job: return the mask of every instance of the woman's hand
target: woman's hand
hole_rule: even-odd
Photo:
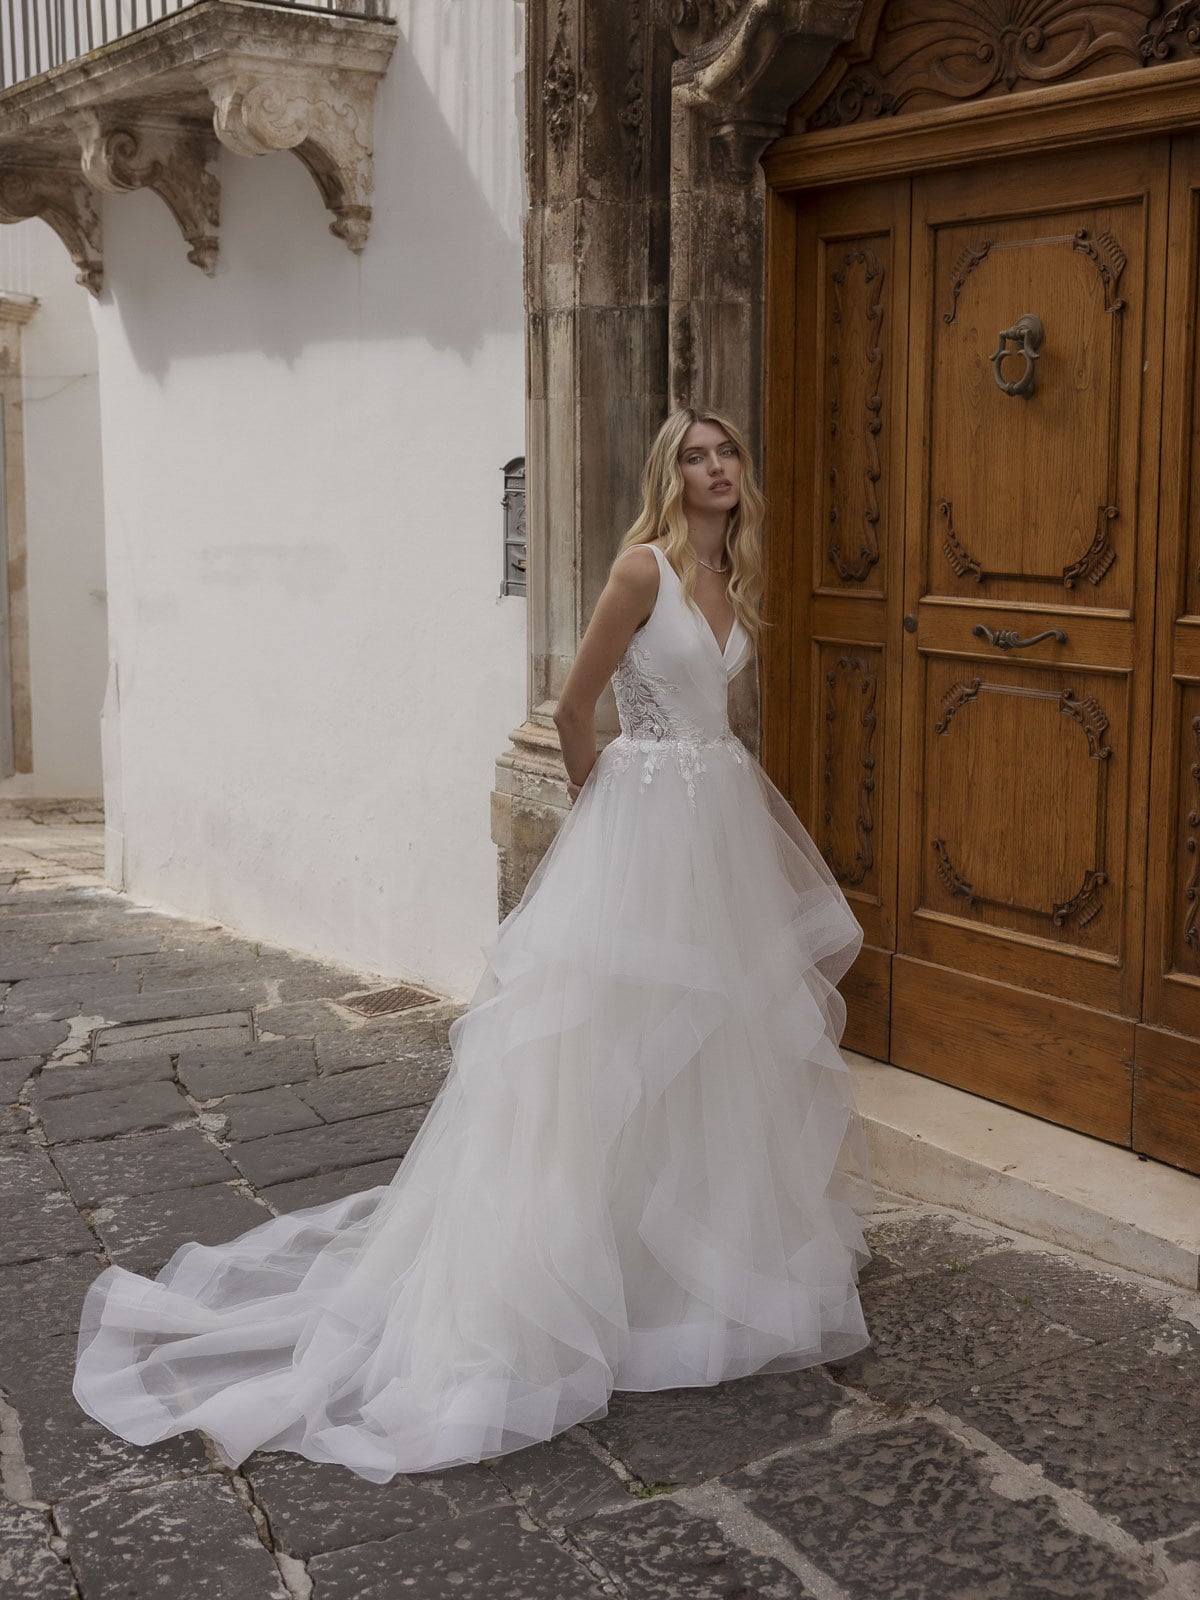
[[[582,784],[576,784],[568,780],[566,785],[569,798],[572,804],[576,801],[582,788]]]

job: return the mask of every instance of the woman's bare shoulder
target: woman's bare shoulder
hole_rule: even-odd
[[[610,576],[621,583],[652,594],[657,589],[658,575],[658,562],[647,544],[637,544],[620,551],[614,559],[610,571]]]

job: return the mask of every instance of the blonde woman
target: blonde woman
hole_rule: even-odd
[[[452,1027],[453,1066],[392,1183],[267,1222],[223,1246],[183,1245],[153,1281],[111,1266],[89,1288],[81,1324],[74,1394],[88,1414],[138,1444],[202,1428],[231,1467],[259,1448],[344,1464],[373,1481],[497,1457],[605,1413],[612,1391],[698,1386],[845,1357],[869,1343],[856,1285],[867,1251],[858,1220],[872,1189],[847,1067],[837,1049],[846,1014],[835,985],[857,953],[863,934],[823,859],[778,790],[728,727],[728,682],[750,661],[760,628],[762,502],[743,435],[717,412],[685,408],[669,415],[643,472],[644,506],[615,560],[556,709],[573,806],[519,903],[496,931],[476,997]],[[623,731],[596,756],[593,708],[611,676]]]

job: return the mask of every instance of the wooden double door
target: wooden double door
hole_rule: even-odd
[[[1189,1169],[1200,1170],[1200,355],[1200,137],[1167,136],[796,194],[791,233],[773,246],[773,295],[790,299],[792,348],[771,348],[769,406],[791,418],[791,527],[775,496],[763,756],[822,848],[866,932],[865,950],[846,980],[848,1046]]]

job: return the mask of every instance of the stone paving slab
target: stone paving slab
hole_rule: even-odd
[[[854,1404],[854,1396],[817,1368],[791,1373],[749,1376],[710,1387],[612,1394],[607,1415],[585,1426],[647,1485],[692,1483],[721,1474],[749,1459],[748,1451],[759,1455],[807,1439],[824,1437],[842,1410]]]
[[[78,1093],[67,1097],[46,1098],[35,1088],[33,1102],[39,1114],[47,1141],[52,1145],[167,1127],[194,1118],[194,1110],[172,1080],[156,1077],[150,1080]]]
[[[0,1500],[0,1594],[7,1600],[78,1600],[79,1593],[70,1568],[51,1548],[50,1541],[54,1531],[45,1512],[39,1509],[20,1507]]]
[[[258,1038],[270,1041],[283,1037],[315,1039],[317,1035],[332,1030],[353,1030],[363,1025],[362,1018],[340,1007],[333,997],[317,997],[282,1001],[278,1004],[255,1006],[255,1015]]]
[[[211,1110],[212,1126],[224,1140],[239,1142],[259,1139],[275,1133],[289,1132],[323,1125],[323,1120],[308,1104],[288,1087],[274,1087],[243,1094],[232,1094],[213,1103]]]
[[[55,1160],[77,1205],[89,1208],[115,1196],[160,1193],[187,1185],[231,1182],[239,1174],[212,1143],[195,1127],[60,1147],[55,1153]]]
[[[63,1527],[85,1600],[115,1600],[119,1596],[169,1595],[204,1600],[289,1600],[275,1562],[260,1540],[251,1517],[226,1481],[211,1475],[115,1494],[95,1495],[66,1503],[62,1513]]]
[[[162,949],[162,935],[144,936],[133,936],[124,938],[101,936],[89,939],[65,941],[55,949],[55,955],[78,954],[95,958],[102,957],[106,959],[137,956],[143,958],[142,965]]]
[[[296,1093],[328,1123],[401,1107],[426,1105],[435,1097],[451,1065],[450,1051],[433,1049],[427,1055],[350,1070],[346,1070],[305,1083],[298,1087]]]
[[[179,1246],[187,1243],[216,1244],[239,1235],[269,1219],[272,1213],[235,1184],[214,1183],[188,1189],[114,1198],[91,1211],[92,1223],[111,1259],[131,1271],[154,1277]]]
[[[198,1435],[179,1437],[141,1448],[113,1435],[79,1409],[71,1391],[77,1344],[75,1336],[65,1335],[40,1344],[28,1343],[18,1359],[7,1360],[0,1384],[20,1419],[20,1440],[23,1459],[36,1499],[60,1504],[82,1492],[125,1488],[170,1476],[207,1470],[208,1460]]]
[[[623,1592],[648,1600],[722,1600],[743,1596],[761,1600],[815,1600],[810,1590],[780,1562],[750,1553],[733,1545],[713,1522],[692,1515],[670,1501],[658,1499],[618,1515],[598,1515],[571,1529],[571,1535],[622,1587]]]
[[[178,1058],[178,1075],[190,1093],[202,1101],[230,1094],[294,1084],[315,1076],[317,1067],[311,1039],[285,1039],[277,1041],[240,1045],[232,1049],[182,1048]]]
[[[860,1289],[869,1289],[879,1280],[897,1272],[936,1268],[958,1270],[968,1262],[978,1262],[989,1252],[1008,1243],[1000,1233],[961,1218],[940,1214],[923,1215],[916,1219],[902,1213],[899,1217],[888,1217],[875,1222],[863,1230],[873,1255],[860,1274]]]
[[[926,1600],[1008,1600],[1062,1600],[1065,1595],[1097,1600],[1141,1600],[1162,1586],[1149,1561],[1124,1558],[1111,1547],[1065,1526],[1052,1500],[1045,1495],[1014,1499],[998,1490],[982,1456],[928,1420],[915,1420],[839,1441],[817,1454],[795,1453],[750,1468],[726,1481],[748,1507],[833,1578],[851,1600],[896,1600],[910,1596]]]
[[[247,983],[181,988],[116,1000],[110,1005],[111,1020],[117,1023],[135,1024],[141,1022],[191,1018],[203,1012],[213,1015],[242,1012],[270,996],[266,982]]]
[[[1188,1561],[1196,1563],[1197,1567],[1196,1578],[1196,1591],[1200,1594],[1200,1527],[1188,1534],[1172,1540],[1165,1546],[1173,1558],[1181,1562]]]
[[[0,1264],[95,1251],[96,1241],[61,1183],[59,1175],[44,1153],[35,1147],[0,1151],[0,1212],[5,1224],[0,1230]]]
[[[1071,1257],[1046,1252],[1005,1249],[972,1262],[973,1275],[987,1279],[1044,1317],[1051,1317],[1089,1339],[1106,1340],[1162,1320],[1164,1308],[1135,1285],[1100,1270],[1087,1270]]]
[[[552,1439],[492,1460],[492,1471],[520,1504],[530,1510],[536,1520],[552,1528],[574,1523],[597,1512],[628,1507],[635,1484],[627,1485],[612,1466],[606,1463],[590,1443],[584,1429],[572,1429]]]
[[[324,966],[211,925],[131,909],[123,897],[19,850],[6,856],[0,809],[0,1029],[25,1047],[0,1062],[0,1591],[4,1600],[215,1595],[222,1600],[368,1600],[412,1594],[423,1600],[708,1600],[1084,1600],[1200,1600],[1200,1383],[1200,1298],[1120,1275],[973,1219],[885,1196],[864,1230],[874,1253],[861,1278],[872,1347],[834,1366],[651,1394],[614,1393],[606,1413],[545,1443],[477,1465],[374,1484],[283,1452],[258,1452],[236,1474],[219,1467],[198,1434],[142,1450],[113,1437],[81,1413],[70,1392],[80,1307],[89,1284],[109,1261],[152,1275],[181,1244],[231,1239],[268,1218],[389,1183],[449,1068],[453,1003],[366,1021],[336,1002],[387,980]],[[124,1132],[178,1104],[184,1126]],[[122,989],[147,1012],[139,1019],[109,1014]]]
[[[89,1093],[98,1089],[113,1090],[160,1080],[170,1080],[173,1075],[170,1055],[164,1052],[149,1054],[128,1059],[70,1065],[50,1064],[43,1068],[38,1076],[35,1100],[39,1103],[53,1099]]]
[[[6,1358],[19,1358],[27,1342],[41,1342],[64,1335],[74,1338],[78,1331],[80,1312],[87,1288],[105,1265],[98,1253],[62,1258],[58,1257],[0,1267],[0,1349]]]
[[[415,1533],[434,1524],[454,1524],[483,1510],[513,1507],[503,1482],[483,1464],[464,1466],[442,1474],[400,1475],[383,1485],[363,1481],[344,1467],[313,1462],[284,1452],[256,1452],[244,1465],[244,1473],[269,1521],[278,1548],[304,1559],[323,1552]]]
[[[42,1057],[35,1055],[27,1055],[0,1061],[0,1101],[7,1102],[15,1099],[20,1089],[41,1065]]]
[[[31,1117],[28,1108],[22,1105],[2,1105],[0,1109],[0,1135],[5,1137],[25,1133],[31,1125]]]
[[[69,1027],[61,1022],[44,1023],[19,1023],[0,1026],[0,1060],[9,1060],[33,1054],[43,1056],[48,1055],[69,1036]]]
[[[26,979],[14,983],[5,997],[5,1015],[11,1014],[16,1022],[52,1017],[69,1006],[72,1015],[83,1011],[103,1015],[108,1004],[138,994],[138,981],[135,975],[122,977],[106,974],[74,977],[66,981],[59,975]]]
[[[405,1153],[424,1117],[424,1107],[393,1111],[302,1131],[277,1135],[237,1145],[231,1153],[239,1168],[255,1187],[264,1187],[345,1167],[360,1165]]]
[[[465,1594],[496,1600],[601,1600],[605,1593],[586,1568],[545,1532],[522,1525],[515,1510],[505,1508],[481,1512],[454,1525],[451,1539],[440,1523],[396,1539],[356,1545],[311,1559],[307,1568],[313,1583],[312,1600],[392,1600],[405,1591],[426,1600],[461,1600]]]
[[[261,1188],[260,1194],[280,1213],[304,1209],[323,1204],[381,1185],[389,1185],[400,1165],[401,1158],[397,1156],[368,1164],[335,1170],[307,1178]]]
[[[172,1013],[153,1022],[133,1023],[101,1029],[95,1035],[94,1056],[96,1060],[123,1058],[141,1055],[149,1048],[177,1053],[186,1048],[226,1048],[244,1045],[252,1039],[252,1020],[248,1010],[232,1010],[189,1016],[181,1015],[176,1008],[181,1002],[175,999],[169,1007],[159,1007]]]
[[[369,1024],[351,1029],[318,1032],[315,1037],[316,1055],[322,1071],[331,1073],[414,1057],[423,1059],[441,1042],[434,1022],[426,1017],[406,1018],[401,1018],[382,1024]]]
[[[965,1384],[994,1380],[1010,1370],[1025,1371],[1055,1357],[1076,1355],[1088,1346],[1081,1336],[1056,1325],[979,1274],[935,1266],[918,1272],[890,1275],[861,1287],[862,1302],[873,1343],[850,1359],[830,1364],[836,1381],[881,1399],[923,1404]]]
[[[1149,1342],[1137,1333],[1086,1350],[1075,1356],[947,1399],[945,1406],[1021,1460],[1036,1461],[1048,1480],[1071,1487],[1141,1541],[1183,1532],[1200,1523],[1200,1354],[1193,1329],[1181,1324],[1175,1338],[1157,1330]]]

